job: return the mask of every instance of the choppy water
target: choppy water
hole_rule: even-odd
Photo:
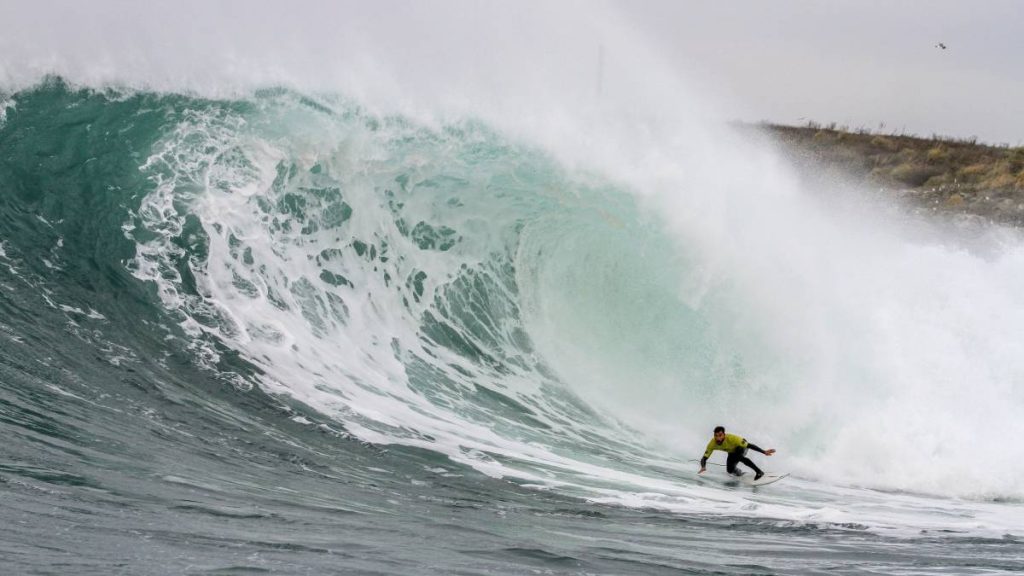
[[[0,133],[0,481],[0,556],[6,573],[106,574],[349,573],[759,573],[993,573],[1024,570],[1020,431],[1024,250],[1014,235],[993,229],[973,247],[835,216],[790,193],[742,195],[730,190],[660,195],[623,171],[591,169],[480,118],[467,116],[436,122],[372,111],[347,95],[273,89],[222,99],[140,90],[80,88],[51,79],[5,97]],[[692,472],[712,426],[721,423],[781,452],[764,466],[794,474],[776,485],[754,490],[698,480]]]

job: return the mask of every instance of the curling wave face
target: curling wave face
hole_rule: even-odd
[[[435,124],[367,111],[349,98],[273,89],[230,101],[144,92],[80,90],[52,81],[13,96],[3,125],[14,153],[8,165],[8,190],[38,190],[62,233],[55,251],[33,270],[46,278],[62,251],[109,247],[92,255],[142,281],[116,289],[159,301],[163,319],[147,327],[188,350],[199,366],[242,391],[254,388],[306,404],[361,441],[424,448],[488,474],[601,502],[684,511],[921,527],[948,525],[948,517],[919,515],[921,505],[895,496],[854,496],[819,481],[1013,501],[1021,496],[1020,474],[991,475],[963,457],[994,460],[1005,456],[1005,447],[976,442],[978,426],[996,426],[1004,439],[1019,433],[1021,343],[1009,336],[1020,317],[1020,243],[998,233],[999,247],[982,254],[833,215],[775,180],[729,179],[712,201],[703,193],[713,182],[699,170],[680,179],[625,152],[629,166],[566,164],[563,143],[537,145],[470,116]],[[745,497],[692,483],[686,476],[711,426],[726,418],[762,444],[780,443],[801,479],[751,508]],[[28,186],[23,169],[42,148],[90,181],[73,197],[61,186]],[[1003,514],[979,504],[965,516],[999,532]],[[11,234],[4,240],[10,254],[27,254],[38,238]],[[636,139],[633,148],[657,145],[659,140]],[[58,179],[67,172],[55,164],[48,172]],[[77,241],[69,231],[97,238]]]
[[[593,223],[637,213],[629,196],[608,186],[578,182],[538,151],[503,138],[473,120],[431,129],[398,117],[373,117],[346,100],[316,100],[285,91],[269,91],[240,104],[212,103],[187,113],[159,142],[141,169],[155,185],[124,229],[139,245],[132,267],[137,278],[155,282],[164,305],[178,317],[199,357],[216,368],[219,344],[237,351],[258,368],[257,383],[270,392],[288,394],[344,423],[346,430],[367,441],[423,446],[492,474],[541,481],[548,466],[568,473],[590,455],[637,452],[636,439],[609,431],[609,419],[598,415],[557,379],[525,329],[521,281],[557,248],[562,234],[600,236]],[[528,237],[535,253],[522,249]]]
[[[242,102],[216,103],[189,112],[159,142],[141,169],[155,185],[126,229],[141,232],[134,274],[158,284],[164,305],[178,313],[203,357],[217,361],[206,336],[239,352],[261,369],[260,386],[289,395],[336,417],[361,439],[424,446],[492,473],[540,481],[547,466],[565,483],[593,456],[631,462],[652,443],[699,442],[715,418],[729,417],[790,448],[803,472],[822,479],[874,480],[879,487],[1016,498],[1022,490],[1015,473],[996,479],[959,456],[998,459],[1002,449],[979,449],[970,428],[995,414],[1005,433],[1019,426],[1012,409],[1021,399],[1008,376],[1023,368],[1006,353],[1022,344],[1010,338],[991,348],[1021,312],[1012,291],[1021,250],[1012,243],[989,257],[907,238],[901,231],[863,226],[822,211],[799,195],[725,191],[734,207],[679,205],[688,195],[634,196],[630,183],[562,165],[542,150],[467,118],[432,128],[403,117],[369,115],[351,101],[271,91]],[[957,295],[968,277],[987,277],[982,302]],[[971,367],[990,353],[1000,369],[979,371]],[[1004,320],[982,321],[973,310],[1002,310]],[[964,462],[935,470],[936,458]]]

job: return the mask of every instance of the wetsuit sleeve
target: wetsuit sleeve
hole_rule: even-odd
[[[756,445],[748,442],[747,444],[747,448],[763,454],[765,454],[765,451]]]
[[[714,440],[712,439],[708,444],[705,452],[701,460],[701,467],[704,468],[708,459],[711,455],[714,449]]]

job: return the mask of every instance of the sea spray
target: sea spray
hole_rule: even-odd
[[[33,100],[52,114],[35,115],[33,130],[61,138],[23,141],[26,159],[41,150],[91,171],[92,179],[71,179],[60,169],[41,187],[28,159],[10,169],[11,190],[32,190],[50,212],[76,184],[102,207],[56,225],[98,234],[104,270],[136,273],[113,297],[122,302],[154,297],[168,317],[132,324],[169,342],[155,357],[171,363],[180,338],[196,363],[245,394],[239,406],[268,392],[283,405],[302,404],[329,430],[379,446],[411,448],[537,488],[611,504],[703,514],[899,527],[901,535],[926,527],[1003,530],[1003,509],[968,503],[955,521],[933,511],[949,501],[879,496],[849,485],[1011,500],[1020,496],[1019,474],[979,476],[968,459],[935,469],[966,452],[988,462],[1006,454],[997,444],[977,446],[968,432],[989,426],[1014,436],[1021,354],[1012,330],[1020,309],[1017,240],[977,255],[938,235],[926,242],[873,218],[882,211],[836,214],[823,210],[820,191],[806,191],[770,151],[744,143],[713,123],[714,109],[699,101],[654,51],[605,11],[558,7],[514,17],[537,23],[529,37],[511,31],[496,14],[427,9],[426,21],[447,23],[429,51],[416,41],[439,27],[356,14],[346,27],[373,21],[372,32],[350,33],[326,18],[308,42],[289,42],[290,18],[275,18],[274,34],[245,34],[244,50],[223,45],[277,8],[225,15],[225,3],[209,16],[221,25],[197,29],[183,13],[145,20],[134,33],[66,38],[77,49],[24,55],[0,70],[12,88],[36,85],[40,73],[63,73],[72,86],[18,93],[9,120]],[[720,424],[781,448],[771,465],[795,471],[794,491],[751,497],[695,485],[688,474],[712,424]],[[604,90],[595,99],[589,63],[598,40],[606,46]],[[460,42],[477,34],[493,41],[494,51],[459,51]],[[73,119],[79,109],[109,122],[47,124],[44,118]],[[22,255],[34,236],[10,234],[7,253]],[[159,42],[184,30],[197,30],[192,42]],[[579,46],[547,58],[551,42]],[[458,24],[478,16],[485,24],[471,30]],[[57,140],[89,146],[54,147]]]

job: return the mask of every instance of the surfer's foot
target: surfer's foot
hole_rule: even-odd
[[[760,478],[764,476],[764,472],[757,472],[755,475],[754,479],[755,481],[760,479]]]
[[[731,475],[738,477],[740,477],[744,475],[744,472],[740,470],[736,470],[730,473],[733,474]]]

